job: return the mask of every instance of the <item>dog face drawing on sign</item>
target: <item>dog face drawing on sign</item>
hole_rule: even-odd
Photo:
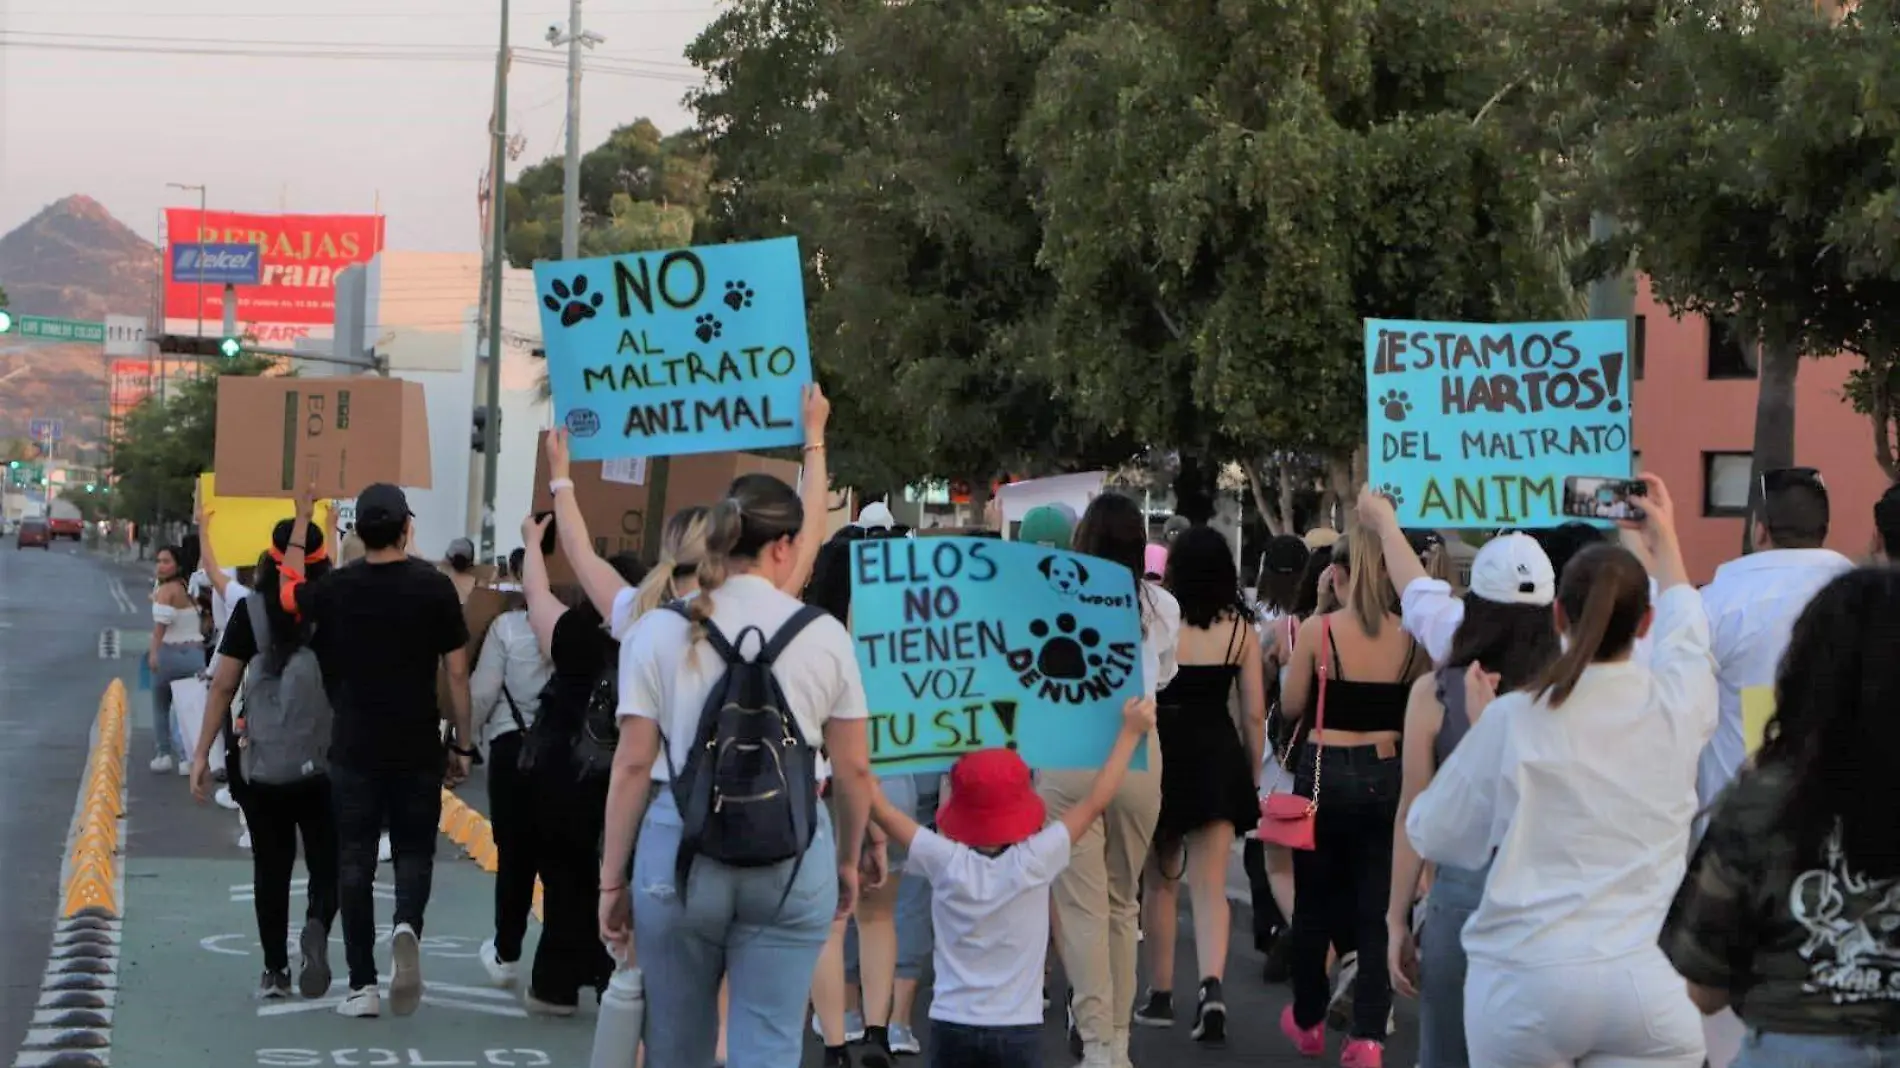
[[[1038,565],[1039,570],[1053,589],[1064,596],[1075,597],[1088,582],[1088,572],[1080,562],[1072,558],[1052,555],[1044,558]]]

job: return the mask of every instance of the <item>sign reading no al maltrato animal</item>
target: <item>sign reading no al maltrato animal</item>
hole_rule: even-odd
[[[856,544],[852,561],[852,633],[869,701],[871,761],[884,774],[942,771],[966,753],[992,748],[1013,748],[1033,769],[1099,769],[1115,745],[1126,698],[1142,696],[1141,627],[1135,578],[1128,569],[1098,558],[995,539],[945,537],[921,539],[872,539]],[[1145,768],[1145,747],[1140,747],[1133,766]]]
[[[569,432],[573,457],[594,460],[760,449],[802,442],[802,390],[812,377],[804,304],[802,266],[795,238],[787,238],[581,260],[536,262],[534,272],[555,414]]]
[[[1367,320],[1365,327],[1370,485],[1393,498],[1401,525],[1430,529],[1560,525],[1564,478],[1571,476],[1627,477],[1630,470],[1630,415],[1626,325],[1622,321],[1492,324]]]

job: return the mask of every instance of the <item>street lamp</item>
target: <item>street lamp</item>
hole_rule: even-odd
[[[197,192],[200,200],[200,212],[198,222],[198,241],[202,246],[205,232],[207,193],[205,184],[166,183],[168,188],[189,192]],[[201,263],[198,272],[197,299],[198,312],[197,321],[197,336],[204,337],[204,289],[203,268]]]

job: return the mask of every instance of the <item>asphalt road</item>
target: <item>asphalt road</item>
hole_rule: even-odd
[[[150,1066],[386,1064],[529,1065],[584,1063],[591,1036],[591,1004],[576,1021],[526,1020],[508,995],[486,989],[474,951],[489,933],[491,881],[443,839],[424,949],[431,999],[414,1018],[344,1021],[316,1002],[261,1007],[248,998],[261,965],[248,893],[249,857],[237,848],[235,814],[190,802],[182,778],[150,774],[149,696],[135,689],[144,625],[143,572],[68,549],[21,552],[0,548],[0,961],[0,1065],[7,1064],[32,1012],[54,917],[61,850],[85,757],[87,732],[101,691],[114,673],[126,677],[133,699],[124,945],[114,1056],[136,1049]],[[1170,1031],[1138,1030],[1133,1051],[1137,1063],[1276,1066],[1314,1063],[1295,1056],[1276,1029],[1288,990],[1261,982],[1244,907],[1236,907],[1228,971],[1230,1042],[1224,1050],[1198,1049],[1190,1042],[1185,1023]],[[1389,1040],[1387,1064],[1402,1068],[1415,1062],[1415,1013],[1401,1004],[1399,1032]],[[99,659],[99,631],[125,627],[127,655],[116,662]],[[1050,1013],[1044,1063],[1066,1066],[1058,1007]],[[1184,913],[1178,976],[1196,975],[1189,924]],[[480,772],[461,795],[479,810],[487,807]],[[379,922],[388,924],[386,891],[378,895]],[[809,1044],[805,1062],[818,1065],[816,1042]]]
[[[11,1064],[37,1001],[57,909],[63,850],[87,756],[90,731],[102,692],[115,673],[136,679],[137,657],[106,661],[99,656],[101,630],[131,627],[134,646],[146,632],[145,593],[136,571],[106,564],[66,541],[49,550],[15,548],[12,536],[0,540],[0,963],[0,1064]],[[116,584],[124,597],[110,592]]]

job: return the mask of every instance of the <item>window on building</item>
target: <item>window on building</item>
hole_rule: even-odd
[[[1712,380],[1735,379],[1752,379],[1757,376],[1755,360],[1743,345],[1740,333],[1729,320],[1711,318],[1708,323],[1707,377]]]
[[[1703,457],[1704,478],[1703,515],[1710,517],[1738,517],[1746,514],[1751,486],[1752,470],[1752,452],[1704,452]]]
[[[1631,354],[1630,363],[1632,380],[1641,380],[1645,377],[1646,363],[1646,316],[1636,315],[1633,320],[1631,331]]]

